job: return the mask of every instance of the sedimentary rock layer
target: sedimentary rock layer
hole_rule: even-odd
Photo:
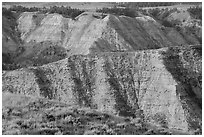
[[[201,128],[201,98],[202,93],[201,86],[201,48],[192,46],[187,48],[165,48],[157,50],[151,50],[122,53],[103,53],[85,56],[83,55],[75,55],[65,59],[52,63],[38,67],[25,68],[13,71],[4,71],[2,75],[3,84],[2,85],[3,92],[10,92],[16,94],[23,94],[33,96],[37,96],[60,101],[72,105],[76,105],[88,107],[101,111],[119,115],[136,117],[136,113],[140,110],[144,114],[146,121],[155,122],[161,125],[186,131],[193,129]]]

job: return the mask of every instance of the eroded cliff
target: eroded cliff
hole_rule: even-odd
[[[133,18],[128,17],[124,16],[104,15],[97,13],[93,13],[85,12],[80,15],[74,20],[67,18],[63,18],[61,15],[57,14],[42,15],[34,13],[24,13],[20,16],[19,21],[19,28],[22,32],[22,39],[27,43],[33,41],[38,43],[39,42],[50,41],[60,43],[65,48],[70,50],[69,54],[87,54],[94,51],[129,51],[141,49],[153,49],[163,47],[173,46],[176,44],[180,45],[181,44],[185,45],[188,44],[179,33],[176,33],[176,30],[172,32],[178,38],[173,40],[168,35],[168,30],[161,29],[161,25],[152,18],[148,16],[144,16]],[[38,20],[38,25],[36,25],[35,20]],[[29,35],[26,37],[23,35]]]
[[[165,127],[172,129],[177,129],[190,132],[201,128],[201,100],[200,96],[202,93],[201,82],[201,68],[202,64],[201,57],[201,47],[195,46],[179,48],[177,47],[171,48],[165,48],[161,49],[122,53],[103,53],[84,56],[85,55],[75,55],[65,59],[52,63],[38,67],[25,68],[13,71],[4,71],[2,75],[2,86],[3,92],[10,92],[16,94],[24,94],[24,95],[41,97],[59,101],[71,105],[76,105],[86,107],[113,114],[122,116],[137,117],[138,114],[144,114],[146,121]]]
[[[73,19],[64,17],[58,14],[45,14],[34,12],[25,12],[17,16],[15,20],[11,22],[11,21],[6,20],[11,17],[3,18],[3,53],[5,53],[3,56],[4,70],[13,70],[17,68],[32,66],[38,66],[63,59],[72,55],[78,55],[80,54],[85,55],[100,52],[112,52],[131,51],[151,49],[156,49],[164,47],[177,46],[192,44],[197,44],[200,42],[191,35],[187,33],[181,35],[175,28],[164,27],[156,20],[149,16],[140,15],[140,17],[133,18],[125,16],[117,16],[109,14],[105,14],[92,12],[85,12]],[[13,27],[12,22],[16,23]],[[184,29],[183,31],[188,31]]]

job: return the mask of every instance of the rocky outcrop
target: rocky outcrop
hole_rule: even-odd
[[[43,14],[35,12],[24,12],[14,21],[16,26],[12,26],[12,22],[10,22],[3,17],[3,52],[6,53],[3,57],[4,66],[3,69],[8,70],[30,66],[38,66],[59,60],[72,55],[78,55],[80,54],[85,55],[93,53],[106,52],[112,52],[131,51],[151,49],[157,49],[163,47],[178,46],[192,44],[198,44],[199,42],[193,35],[186,33],[187,29],[182,30],[185,35],[181,35],[178,31],[173,28],[164,27],[158,22],[149,16],[140,15],[140,17],[132,18],[125,16],[117,16],[109,14],[104,14],[92,12],[85,12],[80,15],[74,20],[70,18],[65,18],[61,15],[57,14]],[[9,50],[10,54],[6,54]],[[9,62],[5,60],[10,60]]]
[[[15,94],[23,94],[33,96],[38,96],[54,100],[58,100],[67,104],[83,106],[118,115],[136,117],[138,112],[143,113],[146,120],[151,123],[156,123],[164,127],[173,128],[185,131],[190,131],[198,129],[201,129],[201,100],[200,96],[202,93],[201,86],[201,48],[193,46],[186,48],[165,48],[157,50],[151,50],[122,53],[103,53],[85,56],[83,55],[75,55],[65,59],[52,63],[43,66],[17,70],[13,71],[3,72],[2,77],[2,86],[3,92],[11,92]]]
[[[102,15],[99,13],[85,12],[78,16],[75,21],[68,18],[65,18],[58,14],[51,14],[44,16],[40,14],[28,13],[24,13],[20,16],[19,21],[19,28],[22,33],[22,38],[26,43],[33,42],[39,43],[40,42],[50,41],[56,43],[65,48],[69,50],[69,55],[78,54],[82,54],[86,55],[92,52],[122,51],[134,51],[140,49],[152,49],[171,46],[180,45],[186,45],[189,43],[174,29],[169,32],[165,27],[161,28],[161,24],[160,24],[152,18],[148,16],[144,16],[133,18],[122,16],[106,15]],[[38,24],[37,26],[34,20],[38,20]],[[175,35],[176,39],[170,38]]]
[[[21,14],[17,21],[18,21],[18,28],[21,33],[21,39],[24,40],[29,33],[35,29],[36,25],[34,21],[33,20],[33,16],[36,14],[28,12],[25,12]]]

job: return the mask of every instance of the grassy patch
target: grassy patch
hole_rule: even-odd
[[[2,121],[2,134],[5,135],[18,135],[16,134],[23,135],[138,135],[150,133],[149,130],[154,131],[154,134],[166,134],[160,130],[152,130],[147,128],[147,127],[141,118],[133,119],[120,117],[121,120],[116,120],[115,116],[94,110],[86,108],[72,107],[65,105],[67,104],[62,104],[58,102],[48,101],[50,100],[37,98],[35,99],[29,99],[21,105],[14,105],[16,106],[8,105],[10,103],[7,101],[6,107],[3,107],[2,114],[3,114]],[[14,98],[18,98],[18,96],[11,96]],[[23,101],[24,100],[22,95],[21,97]]]

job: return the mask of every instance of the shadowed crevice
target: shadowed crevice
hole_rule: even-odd
[[[200,120],[202,116],[200,115],[201,113],[202,105],[202,99],[198,98],[198,96],[194,91],[193,87],[197,87],[200,91],[201,93],[202,89],[203,88],[199,86],[202,85],[202,81],[199,81],[199,78],[203,75],[198,73],[200,72],[196,72],[191,68],[184,68],[184,65],[179,54],[180,52],[181,54],[181,48],[176,47],[172,47],[167,50],[168,51],[162,52],[165,68],[171,73],[173,77],[177,82],[178,83],[176,91],[181,100],[182,106],[182,107],[191,114],[187,116],[187,120],[190,127],[195,129],[201,128],[200,124]],[[194,58],[190,59],[188,56],[186,61],[192,66],[192,62],[199,61]],[[189,47],[184,50],[184,53],[191,51],[195,47]],[[198,52],[198,56],[202,55],[201,54],[200,50],[202,50],[203,49],[199,48],[194,52]]]
[[[54,94],[56,94],[52,87],[52,82],[48,79],[46,75],[48,73],[44,70],[39,68],[34,68],[36,69],[31,69],[31,70],[34,74],[36,77],[36,81],[40,89],[40,95],[46,98],[50,99],[54,99],[56,95]]]
[[[88,67],[85,61],[82,60],[76,56],[73,56],[68,59],[68,66],[70,69],[70,71],[71,77],[74,83],[74,87],[73,88],[74,94],[77,99],[80,106],[93,107],[92,100],[93,88],[94,84],[93,86],[92,75],[87,68]],[[80,61],[80,65],[78,64]]]
[[[120,80],[119,75],[117,78],[117,73],[116,75],[111,67],[111,65],[108,60],[108,58],[105,63],[105,70],[108,76],[107,80],[110,85],[110,86],[113,90],[112,91],[116,101],[115,107],[116,109],[119,113],[119,115],[124,116],[128,116],[135,117],[135,112],[134,108],[130,105],[129,100],[128,94],[129,94],[127,90],[128,89],[123,89],[121,86],[120,81],[125,87],[125,83],[121,81]],[[130,91],[133,92],[135,91]]]

